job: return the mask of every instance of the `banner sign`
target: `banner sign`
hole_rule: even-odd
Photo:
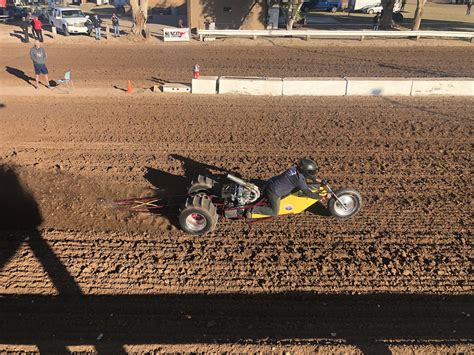
[[[190,28],[164,28],[163,31],[163,37],[164,41],[190,41]]]

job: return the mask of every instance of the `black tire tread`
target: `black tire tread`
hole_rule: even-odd
[[[198,175],[197,179],[192,181],[190,186],[188,190],[188,193],[192,193],[200,191],[211,191],[215,183],[215,181],[211,178],[207,176],[202,175]]]

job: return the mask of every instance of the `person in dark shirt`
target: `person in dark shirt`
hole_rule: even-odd
[[[19,25],[22,30],[24,34],[24,38],[23,42],[26,43],[30,42],[29,41],[29,33],[28,29],[30,25],[27,21],[25,17],[22,17],[21,21],[20,21]]]
[[[381,16],[378,12],[375,17],[373,19],[373,30],[376,31],[378,30],[381,17]]]
[[[270,179],[265,186],[262,193],[267,197],[269,206],[258,206],[253,209],[252,213],[273,216],[278,215],[280,207],[281,198],[289,194],[295,190],[299,190],[307,197],[315,199],[320,199],[319,193],[312,192],[309,188],[306,179],[310,179],[314,180],[316,175],[317,167],[316,163],[310,159],[300,159],[297,165],[287,170],[281,174]]]
[[[114,37],[120,37],[119,22],[119,20],[115,13],[114,12],[111,18],[112,25],[113,27]]]
[[[95,36],[96,40],[100,40],[101,38],[101,25],[102,21],[98,15],[94,15],[91,19],[93,25],[95,30]]]

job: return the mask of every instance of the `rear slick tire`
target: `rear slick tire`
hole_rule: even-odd
[[[188,198],[184,207],[181,211],[179,217],[179,223],[181,228],[187,233],[193,235],[203,235],[215,229],[217,223],[218,217],[215,207],[207,195],[203,194],[197,194],[199,195],[192,196]]]
[[[345,188],[335,191],[335,193],[339,199],[345,204],[347,209],[345,209],[343,205],[333,196],[329,201],[328,207],[331,215],[339,219],[347,219],[352,217],[359,212],[362,206],[362,198],[360,194],[357,190],[350,188]]]

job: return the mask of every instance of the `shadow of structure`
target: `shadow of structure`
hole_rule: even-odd
[[[55,287],[60,294],[79,295],[83,293],[72,277],[48,244],[42,237],[38,228],[42,222],[42,217],[38,206],[32,195],[23,187],[18,178],[16,173],[12,168],[0,165],[0,209],[0,270],[15,254],[20,246],[25,242],[28,244],[36,258],[41,262],[45,270],[49,275]]]
[[[217,295],[199,294],[177,295],[170,294],[152,295],[71,296],[67,297],[38,296],[28,295],[1,297],[0,302],[4,321],[0,323],[0,344],[44,344],[43,349],[63,349],[72,344],[94,345],[99,353],[124,353],[124,345],[162,344],[242,343],[249,344],[290,344],[296,341],[301,344],[330,344],[343,343],[356,346],[366,354],[389,354],[388,341],[392,344],[421,344],[435,341],[439,344],[468,343],[472,337],[472,323],[462,313],[472,310],[473,296],[410,295],[406,294],[344,295],[293,293],[284,294],[229,294]]]
[[[450,295],[377,294],[359,295],[319,294],[304,292],[246,294],[242,293],[212,294],[104,295],[84,295],[73,277],[38,230],[42,218],[38,205],[31,194],[24,188],[12,168],[0,166],[0,272],[23,243],[27,243],[57,289],[58,295],[21,295],[5,294],[0,297],[0,343],[12,346],[36,345],[42,354],[68,354],[70,345],[94,346],[98,354],[117,354],[126,353],[125,345],[230,343],[251,344],[335,344],[343,342],[356,346],[366,354],[389,354],[388,342],[398,344],[421,344],[435,341],[439,344],[472,343],[473,326],[466,314],[473,314],[474,297],[469,295]],[[175,158],[182,160],[186,171],[193,172],[200,169],[217,168],[176,155]]]

